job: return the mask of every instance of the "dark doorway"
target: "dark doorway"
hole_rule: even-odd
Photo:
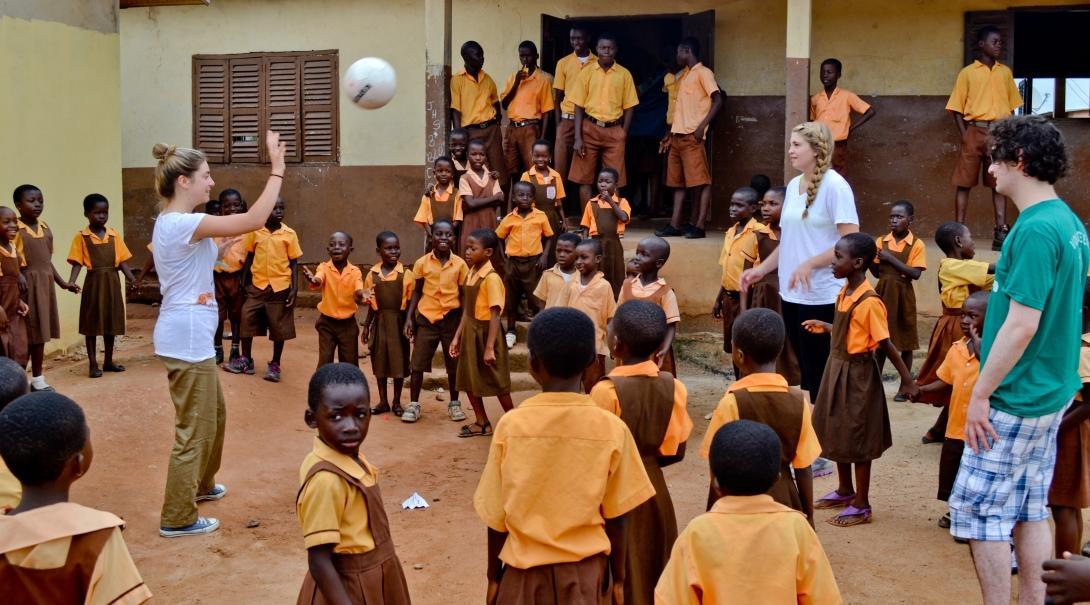
[[[665,133],[665,118],[667,107],[667,95],[663,88],[663,77],[675,66],[676,45],[684,36],[694,36],[701,42],[703,63],[713,68],[714,46],[714,10],[701,13],[598,17],[576,17],[560,18],[542,14],[542,31],[541,66],[547,71],[554,74],[557,61],[572,52],[568,39],[572,24],[580,24],[588,30],[591,50],[595,47],[598,33],[611,32],[617,37],[619,51],[617,61],[632,73],[641,103],[636,108],[626,148],[626,167],[628,174],[628,185],[622,193],[632,203],[636,216],[646,216],[663,209],[662,164],[657,145]],[[579,211],[577,195],[569,195],[567,201],[573,205],[566,209],[570,215]]]

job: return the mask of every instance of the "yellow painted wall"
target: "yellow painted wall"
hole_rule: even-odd
[[[8,206],[11,192],[18,184],[31,183],[42,188],[46,202],[43,217],[55,232],[54,264],[66,278],[69,270],[66,259],[72,236],[87,224],[82,212],[82,197],[91,192],[103,193],[112,202],[110,223],[116,230],[122,231],[119,36],[55,22],[1,16],[0,21],[0,79],[4,84],[4,93],[0,95],[0,132],[4,142],[0,148],[0,200]],[[52,342],[52,348],[77,343],[79,297],[58,289],[63,339]]]
[[[192,56],[196,54],[222,54],[252,52],[338,50],[341,76],[350,64],[363,56],[379,56],[390,62],[398,73],[398,94],[388,107],[373,111],[363,110],[340,98],[341,136],[341,165],[421,165],[424,136],[424,83],[423,2],[416,0],[353,1],[341,0],[216,0],[210,5],[129,9],[121,10],[122,57],[123,159],[125,168],[153,166],[152,145],[160,141],[183,145],[192,145]]]

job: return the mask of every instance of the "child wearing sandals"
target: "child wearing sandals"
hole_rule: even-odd
[[[814,334],[831,333],[831,353],[824,371],[813,413],[813,424],[825,457],[837,463],[839,486],[815,502],[814,509],[846,508],[827,521],[835,526],[846,527],[871,522],[873,514],[869,500],[869,490],[872,462],[892,445],[890,421],[881,375],[874,353],[881,346],[901,376],[899,392],[913,398],[920,392],[898,352],[890,340],[885,306],[865,277],[877,253],[874,237],[861,233],[851,233],[840,239],[835,246],[831,266],[834,277],[847,280],[837,299],[833,324],[817,320],[805,320],[802,327]],[[853,488],[853,467],[857,485]]]
[[[491,261],[499,246],[499,240],[492,229],[478,229],[466,237],[464,255],[470,269],[462,284],[461,294],[462,319],[450,348],[451,355],[459,359],[457,371],[457,385],[459,390],[465,391],[473,409],[476,422],[462,426],[458,437],[491,436],[492,428],[483,403],[483,397],[496,396],[505,412],[513,408],[510,392],[510,377],[506,342],[501,336],[500,316],[503,311],[506,295],[502,278],[494,271]]]

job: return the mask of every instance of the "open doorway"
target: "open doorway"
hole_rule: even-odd
[[[636,217],[653,216],[669,211],[669,195],[663,186],[663,163],[658,153],[658,145],[665,132],[665,118],[667,107],[667,95],[663,88],[663,78],[675,65],[676,46],[683,37],[694,36],[701,42],[703,62],[711,69],[714,53],[714,10],[693,14],[675,13],[671,14],[560,18],[542,14],[542,33],[541,64],[545,70],[554,73],[557,61],[572,52],[568,39],[571,26],[578,23],[587,29],[593,51],[599,33],[610,32],[616,36],[619,49],[617,61],[632,73],[641,103],[636,107],[626,146],[626,168],[629,183],[621,193],[631,202]],[[570,217],[581,210],[578,206],[578,196],[568,195],[566,211]]]

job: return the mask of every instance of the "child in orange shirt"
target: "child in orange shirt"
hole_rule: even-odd
[[[459,437],[489,436],[493,433],[483,402],[483,397],[496,396],[505,412],[511,410],[513,405],[510,395],[510,377],[506,342],[500,338],[500,318],[505,302],[503,280],[492,270],[491,259],[500,246],[494,230],[480,229],[469,234],[465,251],[469,271],[462,284],[462,319],[450,347],[450,354],[459,359],[457,374],[458,389],[466,392],[475,414],[475,423],[461,426]]]
[[[379,391],[380,403],[371,413],[384,413],[392,409],[395,416],[404,417],[400,402],[405,376],[410,374],[410,345],[404,330],[406,313],[415,285],[415,274],[400,263],[401,252],[399,238],[394,232],[384,231],[376,236],[377,251],[382,262],[373,266],[367,274],[363,287],[365,292],[369,292],[370,303],[362,335],[363,341],[369,343],[373,370]],[[393,380],[393,405],[391,409],[387,392],[387,379]]]
[[[677,523],[672,500],[663,475],[662,468],[681,461],[685,454],[685,445],[693,426],[686,408],[687,392],[683,384],[669,373],[660,371],[655,359],[665,335],[667,326],[665,313],[656,304],[640,300],[631,300],[619,306],[607,329],[610,348],[619,365],[592,389],[591,397],[598,406],[619,416],[629,428],[641,454],[644,467],[655,489],[655,496],[629,513],[626,544],[625,604],[652,605],[654,601],[654,584],[664,568],[677,534]]]
[[[22,290],[26,288],[26,280],[21,271],[26,266],[26,262],[16,242],[19,232],[18,217],[12,209],[0,206],[0,355],[13,359],[24,368],[29,360],[28,333],[26,318],[29,312],[29,307],[22,299]]]
[[[425,192],[421,199],[418,210],[413,220],[416,224],[420,225],[425,234],[425,253],[431,251],[433,247],[432,227],[439,220],[451,221],[456,231],[461,224],[463,218],[461,198],[453,180],[455,171],[453,160],[446,156],[440,156],[433,162],[433,173],[435,180],[435,184]]]
[[[989,296],[989,292],[975,292],[965,301],[960,321],[964,337],[951,346],[943,363],[937,370],[938,380],[927,384],[920,384],[920,394],[950,389],[949,417],[940,457],[937,498],[944,502],[948,501],[958,472],[964,447],[965,425],[970,397],[979,375],[980,334],[982,330]],[[939,527],[949,529],[951,521],[949,511],[938,522]]]
[[[710,440],[709,454],[711,471],[716,480],[717,500],[708,512],[695,518],[678,537],[667,565],[655,589],[655,603],[661,605],[725,605],[737,603],[804,603],[814,605],[840,605],[842,601],[830,564],[817,536],[802,514],[773,500],[767,493],[777,481],[781,466],[780,442],[773,428],[751,420],[739,420],[722,426]]]
[[[879,252],[870,271],[878,280],[875,288],[887,309],[889,323],[890,339],[896,349],[900,351],[903,363],[911,370],[914,352],[919,346],[917,323],[916,299],[913,282],[919,279],[926,267],[926,252],[924,243],[912,233],[911,228],[914,221],[914,206],[908,200],[898,200],[890,207],[889,224],[891,232],[876,241]],[[884,367],[885,353],[879,349],[877,356],[880,370]],[[898,396],[894,401],[904,401],[904,397]]]
[[[305,417],[307,426],[318,431],[312,450],[303,461],[300,470],[300,487],[295,501],[308,555],[308,569],[297,600],[297,604],[322,605],[331,603],[409,605],[410,597],[402,568],[395,550],[378,483],[377,470],[360,453],[360,448],[367,435],[370,422],[370,397],[365,377],[356,366],[337,362],[320,367],[310,379]]]
[[[479,229],[495,229],[497,225],[497,211],[504,203],[504,195],[500,181],[486,165],[486,154],[485,143],[477,138],[468,143],[468,169],[458,183],[458,195],[462,197],[463,223],[460,229],[458,252],[464,255],[469,235]],[[502,274],[503,268],[503,258],[498,253],[492,262],[494,269]]]
[[[847,507],[827,522],[837,526],[846,527],[870,522],[873,515],[869,500],[869,491],[872,462],[892,445],[890,422],[881,375],[873,352],[883,346],[901,377],[900,391],[911,397],[918,394],[918,387],[889,339],[885,307],[866,279],[866,273],[878,252],[874,237],[861,233],[852,233],[841,238],[834,247],[834,259],[831,265],[834,277],[847,280],[837,300],[834,324],[812,319],[803,322],[803,327],[813,333],[831,333],[833,351],[825,368],[813,414],[813,424],[825,457],[837,463],[839,486],[815,502],[816,509]],[[852,475],[854,464],[858,492],[853,488]]]
[[[360,269],[349,262],[349,256],[354,249],[352,236],[344,232],[338,231],[331,234],[327,246],[329,260],[319,264],[313,273],[305,266],[301,269],[312,290],[322,289],[322,298],[318,305],[319,317],[314,326],[318,334],[318,367],[332,363],[336,355],[340,362],[358,365],[358,341],[360,333],[356,318],[357,306],[365,301],[365,289]]]
[[[723,320],[724,352],[731,353],[731,338],[733,321],[741,310],[740,277],[743,271],[753,266],[758,256],[756,232],[761,226],[752,216],[757,210],[759,200],[756,190],[750,187],[741,187],[732,194],[729,208],[730,216],[735,222],[725,233],[723,246],[718,263],[722,268],[721,286],[712,310],[713,317]],[[736,380],[740,376],[735,372]]]
[[[214,271],[214,281],[219,320],[214,341],[217,364],[222,364],[224,360],[222,342],[224,333],[223,326],[225,321],[229,321],[231,328],[231,345],[228,362],[240,356],[240,332],[242,307],[245,301],[245,289],[242,283],[242,275],[246,257],[244,235],[231,238],[216,238],[217,244],[221,248],[220,257]],[[246,203],[237,190],[228,188],[219,193],[219,215],[226,216],[246,212]],[[140,275],[141,281],[150,267],[146,266]],[[153,256],[149,254],[147,263],[153,263]],[[205,208],[207,213],[211,204],[211,199]]]
[[[565,224],[566,220],[563,203],[566,196],[563,180],[559,172],[549,166],[552,159],[552,145],[548,140],[540,139],[533,143],[531,154],[532,164],[528,170],[523,173],[520,180],[531,183],[534,189],[534,207],[545,213],[554,232],[560,234],[566,231]],[[555,251],[550,250],[546,259],[547,266],[551,266],[556,262]]]
[[[72,265],[69,283],[75,283],[83,267],[89,269],[82,288],[79,332],[85,336],[89,367],[89,377],[100,378],[104,372],[123,372],[124,366],[114,363],[113,356],[115,336],[125,334],[125,311],[122,286],[116,273],[122,272],[130,285],[136,281],[126,261],[132,256],[119,233],[106,225],[109,215],[109,201],[102,194],[89,194],[83,201],[84,214],[89,220],[89,225],[74,236],[67,261]],[[100,369],[97,360],[97,335],[102,335],[105,348],[104,362]]]
[[[656,494],[641,463],[639,451],[623,419],[594,405],[592,399],[579,393],[581,373],[595,355],[595,326],[585,315],[571,309],[552,308],[539,313],[529,328],[528,344],[531,374],[544,390],[505,415],[498,421],[486,464],[474,496],[474,509],[488,528],[487,601],[501,605],[517,603],[583,604],[621,601],[626,577],[624,554],[627,550],[625,523],[628,513]]]
[[[617,191],[619,171],[611,167],[605,167],[599,173],[597,182],[599,194],[586,203],[581,221],[584,235],[599,240],[602,245],[601,270],[612,288],[614,298],[618,295],[626,276],[623,246],[620,241],[620,236],[624,234],[626,225],[630,222],[631,208],[628,201],[618,196]]]
[[[0,571],[2,599],[4,603],[109,603],[138,605],[149,601],[151,595],[133,561],[122,536],[123,520],[110,513],[89,508],[69,501],[71,485],[89,471],[93,456],[89,430],[83,410],[70,399],[54,392],[36,392],[19,397],[0,412],[0,455],[21,483],[22,501],[10,513],[0,516]]]
[[[554,247],[556,254],[556,263],[551,267],[543,272],[538,284],[532,294],[543,303],[545,308],[550,308],[557,305],[560,293],[565,285],[578,275],[575,263],[576,258],[575,251],[582,239],[579,235],[569,232],[562,232],[557,235]]]
[[[597,239],[585,239],[575,249],[575,263],[579,275],[564,285],[557,299],[557,306],[571,307],[581,311],[590,317],[595,327],[597,350],[596,359],[583,372],[583,383],[585,392],[589,394],[592,388],[605,374],[605,356],[609,352],[606,335],[608,323],[612,318],[616,309],[616,304],[611,286],[598,268],[602,258],[602,242]]]
[[[663,278],[659,277],[659,271],[670,257],[670,244],[664,239],[657,236],[651,236],[640,241],[636,249],[635,257],[629,262],[625,269],[635,269],[636,276],[626,278],[618,297],[618,306],[630,300],[647,300],[659,306],[666,315],[667,330],[654,359],[662,370],[676,376],[677,372],[675,358],[672,345],[680,322],[680,314],[676,295]]]
[[[513,187],[512,192],[517,208],[504,217],[495,232],[502,243],[502,251],[507,260],[504,278],[507,296],[507,329],[506,342],[509,348],[514,346],[516,338],[515,328],[519,303],[524,295],[533,315],[540,311],[541,303],[533,294],[547,265],[547,259],[552,251],[555,234],[545,213],[534,208],[534,188],[529,182],[519,181]]]
[[[785,329],[782,317],[768,309],[751,309],[741,313],[733,325],[732,356],[734,365],[741,370],[744,377],[732,383],[714,411],[702,445],[701,456],[708,458],[712,441],[720,426],[742,419],[752,420],[770,426],[781,441],[780,476],[768,494],[776,501],[803,513],[813,526],[813,479],[811,466],[821,453],[821,445],[813,428],[811,407],[804,391],[789,387],[787,381],[774,370],[779,351],[785,341]],[[709,510],[717,499],[714,482],[709,490]]]

